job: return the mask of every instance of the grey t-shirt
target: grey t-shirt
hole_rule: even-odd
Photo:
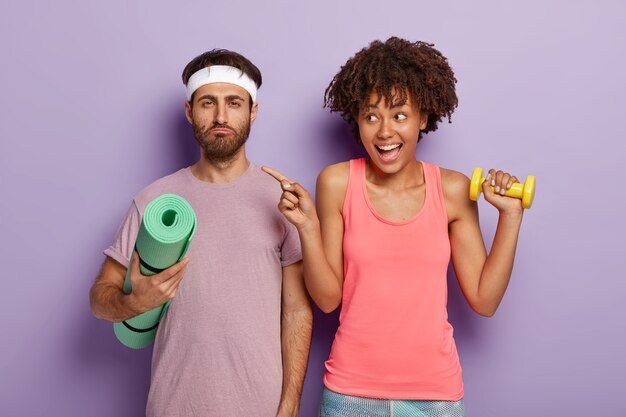
[[[134,246],[142,213],[149,202],[163,193],[176,193],[188,201],[197,215],[197,230],[187,253],[190,261],[177,293],[159,326],[153,351],[151,384],[146,413],[148,417],[274,416],[278,408],[282,384],[281,333],[281,300],[282,268],[301,260],[301,250],[297,231],[276,209],[282,191],[275,180],[252,164],[248,170],[235,181],[225,184],[206,183],[198,179],[186,168],[154,182],[136,196],[118,232],[114,242],[104,253],[127,267]]]

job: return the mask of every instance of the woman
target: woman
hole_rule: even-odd
[[[446,271],[451,256],[461,290],[473,310],[484,317],[493,315],[502,299],[510,278],[523,211],[520,200],[502,195],[518,179],[502,171],[490,170],[483,187],[485,199],[499,210],[499,220],[491,251],[487,254],[479,226],[477,205],[468,198],[469,180],[464,174],[416,160],[415,148],[423,134],[435,130],[444,116],[449,119],[457,104],[454,74],[445,57],[430,44],[394,38],[385,42],[375,41],[347,61],[325,91],[325,104],[331,111],[340,113],[353,127],[356,138],[367,151],[368,157],[332,165],[322,171],[317,180],[317,209],[306,190],[276,171],[266,169],[284,187],[279,209],[299,230],[303,252],[306,285],[311,297],[324,312],[331,312],[342,304],[340,322],[326,367],[320,416],[463,416],[463,386],[458,355],[446,311],[447,294]]]

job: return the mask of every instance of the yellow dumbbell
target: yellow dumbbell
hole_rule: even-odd
[[[521,199],[523,208],[527,209],[531,207],[534,198],[536,181],[534,176],[528,176],[525,183],[513,183],[510,189],[506,190],[505,196]],[[482,189],[482,185],[485,180],[483,176],[483,169],[479,167],[476,167],[473,172],[470,184],[470,200],[477,201]]]

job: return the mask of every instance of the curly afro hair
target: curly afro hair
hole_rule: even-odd
[[[458,104],[455,87],[457,81],[447,59],[431,44],[423,42],[412,42],[392,36],[385,42],[375,41],[349,59],[335,76],[325,91],[324,104],[332,112],[339,112],[346,121],[351,124],[357,143],[361,143],[357,120],[359,111],[368,106],[371,92],[376,92],[380,100],[384,97],[386,102],[401,105],[405,103],[409,95],[419,110],[428,114],[427,127],[419,134],[435,131],[444,116],[451,122],[451,116]]]

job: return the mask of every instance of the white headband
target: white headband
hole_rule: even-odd
[[[240,70],[234,67],[222,65],[215,65],[203,68],[194,73],[189,79],[187,83],[187,99],[190,100],[194,92],[203,85],[214,83],[226,83],[236,85],[246,90],[250,95],[253,103],[256,102],[257,88],[253,80]]]

